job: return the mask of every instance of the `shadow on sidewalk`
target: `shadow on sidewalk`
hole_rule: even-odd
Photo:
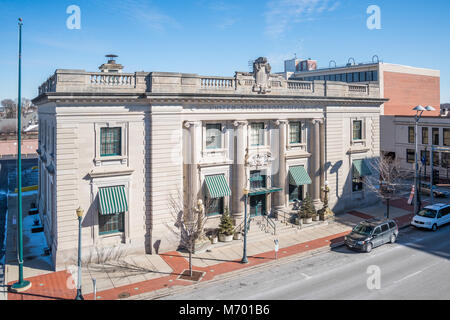
[[[98,265],[96,264],[89,264],[88,266],[89,270],[94,272],[98,272],[115,273],[122,272],[125,274],[122,276],[116,276],[119,278],[125,278],[131,276],[147,274],[151,273],[154,274],[171,275],[175,275],[173,274],[180,275],[173,272],[165,272],[154,270],[139,266],[139,265],[123,261],[113,261]]]

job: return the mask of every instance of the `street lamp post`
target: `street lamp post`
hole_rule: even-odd
[[[17,131],[18,135],[17,150],[17,178],[18,200],[17,235],[18,266],[19,274],[19,280],[11,286],[12,291],[21,292],[28,290],[31,286],[30,281],[25,281],[23,277],[23,234],[22,211],[22,175],[21,168],[22,170],[21,157],[21,132],[22,128],[21,117],[21,89],[22,45],[22,30],[23,22],[21,18],[19,18],[19,44],[18,67],[18,95],[17,118]]]
[[[435,108],[431,106],[424,107],[420,105],[417,106],[412,109],[416,111],[415,122],[415,165],[414,186],[414,214],[417,214],[418,210],[418,195],[419,191],[418,184],[418,124],[423,112],[426,111],[435,111]]]
[[[243,253],[243,257],[241,261],[241,263],[245,264],[248,263],[247,254],[247,210],[247,202],[249,190],[245,188],[244,191],[244,238]]]
[[[76,211],[77,216],[78,220],[79,233],[78,246],[78,270],[77,277],[78,275],[77,288],[77,294],[75,298],[75,300],[84,300],[83,295],[82,297],[81,277],[81,242],[82,232],[81,224],[84,211],[80,206]]]

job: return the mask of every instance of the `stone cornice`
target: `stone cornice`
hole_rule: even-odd
[[[32,101],[38,105],[50,102],[65,103],[123,103],[156,104],[206,104],[210,103],[217,104],[240,104],[244,103],[251,104],[280,105],[280,104],[289,105],[309,104],[326,106],[335,105],[339,106],[348,105],[380,105],[390,100],[388,99],[377,98],[312,96],[274,95],[247,95],[225,94],[209,94],[199,93],[173,94],[151,93],[88,93],[64,92],[56,93],[51,92],[42,94]]]

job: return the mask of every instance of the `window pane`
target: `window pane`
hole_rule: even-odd
[[[440,155],[439,157],[440,153],[435,151],[433,153],[433,165],[435,166],[439,166],[440,162],[440,157],[439,159]]]
[[[360,80],[361,82],[365,82],[366,80],[366,72],[360,72],[359,74]]]
[[[373,72],[369,71],[367,72],[366,73],[366,81],[373,81],[372,74],[372,73]]]
[[[353,82],[353,74],[351,73],[347,73],[347,82]]]
[[[430,165],[430,152],[428,151],[425,152],[425,150],[421,150],[420,157],[420,162],[421,160],[423,164],[423,162],[424,158],[425,160],[426,165]]]
[[[251,145],[254,146],[259,146],[264,145],[264,123],[254,123],[252,124],[251,125]]]
[[[265,188],[266,186],[266,176],[261,174],[261,171],[252,171],[250,174],[250,186],[252,189],[261,188]]]
[[[362,121],[358,120],[357,121],[353,121],[353,140],[361,140],[362,138]]]
[[[120,214],[108,215],[103,215],[99,214],[99,231],[100,235],[113,233],[124,232],[124,213],[118,213]]]
[[[222,128],[221,124],[207,124],[206,127],[206,148],[209,149],[218,149],[222,148]]]
[[[432,141],[433,145],[439,145],[439,128],[432,128]]]
[[[101,128],[101,156],[121,156],[121,128]]]
[[[207,215],[218,215],[223,214],[224,208],[224,198],[219,198],[217,199],[213,199],[209,200],[207,199],[209,202],[207,209]]]
[[[292,122],[289,124],[290,130],[290,143],[301,143],[301,123],[299,122]]]
[[[355,166],[353,166],[352,177],[352,191],[355,192],[363,190],[363,177],[360,176],[358,172],[355,168]]]
[[[378,71],[372,71],[372,77],[373,81],[378,81]]]
[[[443,131],[443,145],[446,146],[450,146],[450,129],[448,128],[444,128]]]
[[[360,81],[359,78],[359,73],[357,72],[355,73],[353,73],[353,81],[355,82],[359,82]]]
[[[414,143],[415,141],[415,131],[414,127],[408,127],[408,143]]]
[[[422,127],[422,144],[428,144],[428,127]]]
[[[289,185],[289,201],[292,202],[295,200],[303,201],[303,186],[301,186]]]
[[[408,164],[409,163],[414,163],[415,161],[415,151],[410,149],[407,149],[407,156],[406,156]]]

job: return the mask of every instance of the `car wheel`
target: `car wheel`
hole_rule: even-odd
[[[433,232],[437,230],[437,224],[433,224],[432,229]]]
[[[392,244],[396,242],[396,235],[394,234],[392,234],[390,238],[390,243]]]
[[[368,254],[369,253],[371,252],[373,247],[372,243],[368,243],[366,246],[365,250]]]

